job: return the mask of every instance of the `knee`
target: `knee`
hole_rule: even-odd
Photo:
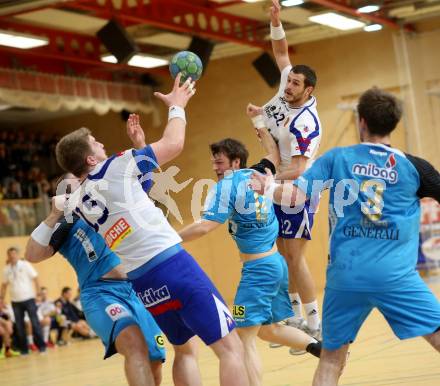
[[[268,342],[275,333],[276,325],[274,325],[270,324],[272,325],[262,326],[260,329],[258,333],[258,337],[263,340]]]
[[[155,382],[155,386],[159,386],[161,384],[162,380],[162,362],[160,361],[151,361],[150,364],[153,376]]]
[[[125,357],[130,356],[130,358],[139,357],[144,358],[145,361],[148,356],[148,348],[144,338],[140,330],[137,326],[130,326],[123,329],[117,337],[115,343],[116,348],[119,353]]]

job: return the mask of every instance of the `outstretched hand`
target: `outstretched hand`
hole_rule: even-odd
[[[139,115],[135,114],[130,114],[130,115],[127,121],[127,134],[136,149],[140,149],[146,146],[145,138],[145,134],[140,124]]]
[[[196,83],[189,78],[180,86],[180,80],[182,75],[180,72],[176,77],[172,91],[168,94],[164,94],[157,92],[153,93],[157,98],[161,100],[169,107],[173,105],[185,108],[190,98],[195,94],[196,90],[194,87]]]
[[[279,26],[281,22],[280,21],[280,17],[281,7],[279,3],[279,0],[272,0],[272,5],[270,8],[270,14],[271,22],[274,27]]]

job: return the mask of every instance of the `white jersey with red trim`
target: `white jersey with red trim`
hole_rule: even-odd
[[[301,155],[309,158],[307,164],[307,168],[310,166],[316,156],[320,144],[322,133],[321,126],[316,107],[317,103],[315,97],[311,96],[309,100],[303,105],[299,107],[291,107],[284,99],[284,91],[292,66],[290,65],[283,69],[281,73],[281,79],[279,89],[276,95],[268,102],[263,107],[263,113],[265,124],[269,131],[277,142],[280,152],[281,162],[279,168],[280,172],[289,169],[292,157]]]
[[[70,200],[75,196],[73,201],[76,206],[75,211],[91,226],[103,236],[108,246],[121,258],[125,271],[129,272],[141,266],[163,251],[181,242],[181,238],[168,222],[161,209],[157,208],[147,194],[151,184],[151,173],[158,165],[150,145],[141,150],[129,150],[111,157],[97,165]]]

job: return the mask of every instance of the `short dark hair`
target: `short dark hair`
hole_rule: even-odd
[[[80,128],[62,137],[57,144],[55,149],[57,162],[64,170],[73,174],[78,177],[87,172],[87,167],[86,157],[92,154],[92,150],[90,146],[89,139],[91,132],[88,128]]]
[[[62,293],[61,291],[62,295],[63,295],[72,289],[69,287],[63,287],[62,289]]]
[[[19,251],[18,247],[12,246],[11,248],[10,246],[7,250],[8,255],[10,252],[14,251],[18,253]]]
[[[360,119],[364,119],[368,128],[369,133],[380,136],[385,136],[391,133],[396,127],[402,115],[402,103],[395,96],[376,87],[374,87],[362,93],[357,108]]]
[[[317,82],[317,77],[315,71],[310,67],[306,65],[299,64],[292,67],[291,72],[295,73],[296,74],[301,74],[305,76],[304,83],[305,87],[311,87],[309,86],[315,87]]]
[[[213,156],[214,155],[221,153],[225,154],[230,161],[232,161],[235,159],[240,159],[240,168],[245,168],[249,154],[246,148],[240,141],[231,138],[227,138],[210,145],[210,149]]]

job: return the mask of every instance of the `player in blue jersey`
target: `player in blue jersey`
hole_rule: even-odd
[[[49,215],[32,234],[28,242],[25,255],[28,261],[39,262],[51,257],[57,252],[61,253],[73,267],[77,275],[81,294],[80,300],[88,323],[101,339],[105,347],[105,359],[118,352],[125,357],[125,369],[127,380],[130,386],[145,386],[160,385],[162,363],[165,359],[165,351],[161,331],[150,314],[146,310],[135,294],[122,269],[119,257],[108,248],[103,238],[75,214],[69,222],[62,216],[64,211],[57,209],[56,199],[63,199],[60,195],[52,200],[52,210]],[[70,181],[75,184],[75,178],[71,175]]]
[[[275,168],[279,161],[278,147],[266,129],[259,131],[259,136],[268,155],[257,164],[246,169],[248,152],[242,143],[233,139],[225,139],[211,145],[213,167],[219,181],[211,190],[207,198],[201,221],[192,224],[182,229],[179,233],[184,241],[194,240],[211,231],[228,221],[229,232],[237,245],[243,265],[241,278],[234,301],[233,315],[237,325],[237,330],[244,345],[246,366],[251,386],[262,385],[262,373],[260,361],[256,348],[256,337],[300,350],[305,350],[316,356],[320,355],[320,342],[299,329],[277,323],[293,315],[288,294],[288,272],[285,260],[278,252],[276,242],[278,231],[278,223],[271,201],[264,196],[255,193],[249,188],[250,178],[255,170],[263,172],[266,167],[275,172]],[[254,112],[248,110],[249,116]]]
[[[377,88],[367,90],[360,98],[358,108],[361,144],[328,151],[314,163],[312,167],[291,185],[284,186],[294,191],[290,193],[291,204],[299,204],[307,198],[314,198],[324,189],[330,189],[329,221],[330,225],[330,251],[323,311],[323,351],[314,379],[313,386],[336,385],[344,365],[349,344],[353,342],[361,326],[371,311],[375,307],[382,313],[397,336],[401,339],[423,336],[436,350],[440,351],[440,304],[415,270],[418,253],[420,213],[420,198],[431,197],[440,202],[440,174],[425,160],[404,153],[390,146],[390,134],[395,128],[402,115],[400,103],[391,95]],[[272,177],[254,174],[252,185],[256,191],[272,195],[275,202],[280,202],[284,187],[273,182]]]

